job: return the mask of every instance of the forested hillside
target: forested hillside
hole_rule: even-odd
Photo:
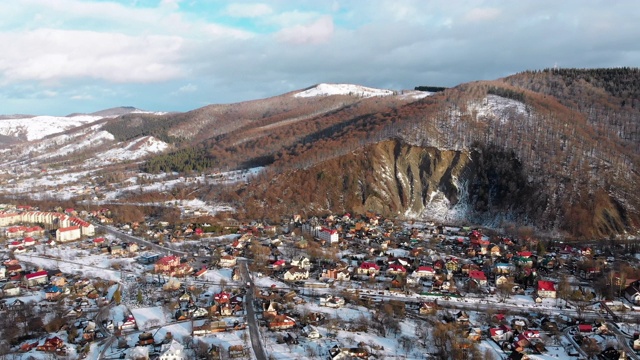
[[[388,187],[385,195],[374,201],[374,189],[385,180],[375,175],[381,168],[369,174],[371,146],[390,139],[405,145],[441,151],[456,151],[472,159],[473,166],[467,166],[466,183],[454,183],[468,190],[463,218],[495,223],[498,218],[548,229],[558,229],[579,237],[601,237],[636,229],[640,224],[640,199],[637,191],[639,159],[638,148],[637,95],[630,90],[638,73],[638,69],[613,69],[590,72],[579,70],[528,72],[499,80],[463,84],[418,101],[357,115],[344,111],[337,111],[338,120],[314,133],[280,142],[280,149],[261,154],[273,157],[270,176],[236,193],[236,199],[247,206],[247,211],[255,216],[270,208],[270,213],[291,211],[298,206],[311,212],[370,208],[393,215],[422,216],[433,205],[427,188],[407,193],[403,190],[410,181],[399,179],[406,177],[415,179],[421,166],[405,174],[391,163],[389,176],[398,178],[396,188]],[[443,191],[450,210],[460,202],[461,197],[450,191]],[[625,78],[624,84],[609,84],[618,78]],[[418,205],[406,197],[420,196]],[[278,149],[272,143],[261,149]],[[345,166],[347,159],[356,163],[352,166]],[[418,185],[423,187],[432,180],[425,180]],[[353,160],[354,153],[365,158]],[[271,200],[270,193],[279,198]]]

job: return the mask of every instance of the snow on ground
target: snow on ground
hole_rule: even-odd
[[[431,92],[414,90],[410,90],[406,91],[403,91],[403,93],[397,96],[401,99],[405,99],[409,100],[414,99],[414,100],[421,99],[432,95],[435,93]]]
[[[121,143],[116,147],[101,153],[96,154],[93,158],[86,162],[95,165],[97,164],[102,166],[114,163],[131,160],[136,160],[152,154],[160,153],[168,149],[170,145],[152,136],[145,136],[127,142]]]
[[[50,135],[64,131],[86,124],[97,121],[104,118],[100,116],[82,115],[69,117],[39,116],[28,118],[10,119],[0,120],[0,135],[4,135],[8,136],[17,137],[30,141],[40,139]]]
[[[477,112],[477,117],[482,118],[493,117],[499,119],[501,123],[504,123],[514,116],[519,115],[527,115],[526,105],[518,101],[494,95],[489,95],[480,102],[472,102],[469,106],[470,111],[474,111]]]
[[[50,247],[47,245],[40,245],[36,246],[36,252],[31,252],[15,255],[19,260],[34,264],[47,269],[58,269],[66,273],[79,273],[86,277],[93,277],[116,281],[121,278],[121,272],[112,268],[115,263],[124,270],[134,271],[139,270],[139,265],[135,263],[133,258],[120,258],[98,253],[93,254],[86,250],[77,249],[73,245],[62,245],[58,247]]]
[[[156,306],[157,307],[137,308],[132,308],[131,312],[135,319],[139,329],[141,330],[145,330],[154,326],[162,325],[166,324],[166,315],[162,307]]]
[[[310,97],[324,96],[339,95],[348,95],[367,98],[377,96],[389,96],[395,93],[391,90],[371,88],[352,84],[331,84],[321,83],[311,88],[295,94],[294,97],[303,97],[301,98]]]
[[[204,280],[217,283],[220,283],[221,279],[228,283],[236,283],[231,279],[232,273],[232,269],[222,268],[224,269],[210,269],[202,276],[201,280]]]

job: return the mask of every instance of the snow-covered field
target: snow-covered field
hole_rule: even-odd
[[[3,135],[21,138],[30,141],[41,139],[49,135],[61,132],[83,125],[97,121],[103,118],[102,116],[79,115],[70,117],[42,116],[38,116],[29,118],[7,119],[0,120],[0,134]]]
[[[106,165],[126,161],[138,160],[151,154],[155,154],[163,152],[168,149],[170,145],[152,136],[145,136],[128,142],[120,143],[119,146],[97,154],[96,153],[95,157],[86,161],[93,164]]]
[[[343,95],[347,95],[360,97],[389,96],[394,94],[394,91],[390,90],[373,88],[351,84],[332,84],[322,83],[308,89],[294,94],[294,97],[313,97],[322,96]]]

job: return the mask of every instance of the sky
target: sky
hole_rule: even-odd
[[[118,106],[131,106],[150,111],[187,111],[210,104],[237,102],[273,96],[321,83],[350,83],[395,90],[410,89],[418,85],[449,86],[476,80],[495,79],[525,70],[557,67],[640,67],[640,7],[635,0],[597,1],[584,0],[448,1],[407,0],[285,0],[253,1],[183,0],[9,0],[0,3],[0,114],[64,115],[82,112],[87,113]]]

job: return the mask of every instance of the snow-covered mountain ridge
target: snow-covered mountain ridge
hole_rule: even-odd
[[[322,83],[293,95],[300,98],[309,97],[325,96],[340,95],[347,95],[360,97],[364,98],[378,96],[388,96],[396,94],[391,90],[373,88],[352,84],[332,84]]]

